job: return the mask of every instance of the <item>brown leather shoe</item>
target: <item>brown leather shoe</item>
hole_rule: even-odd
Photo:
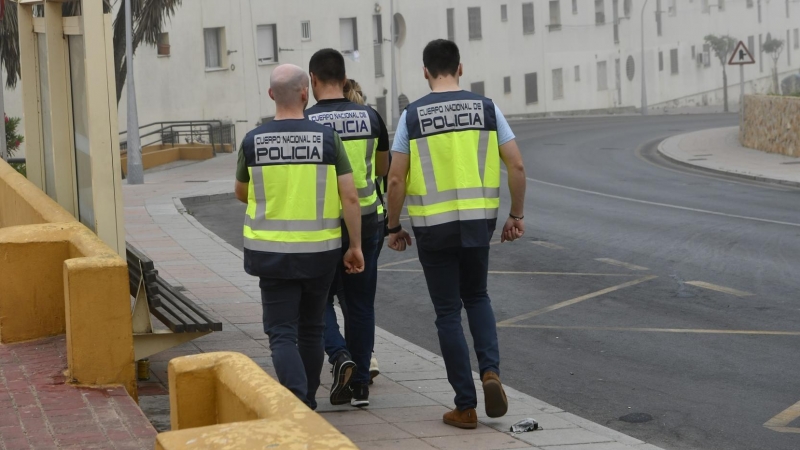
[[[483,374],[482,380],[485,400],[486,415],[492,418],[501,417],[506,414],[508,407],[508,401],[501,382],[498,375],[492,371],[488,371]]]
[[[464,429],[473,429],[477,428],[477,414],[474,408],[471,408],[463,411],[456,409],[453,410],[444,414],[443,419],[444,423],[456,427]]]

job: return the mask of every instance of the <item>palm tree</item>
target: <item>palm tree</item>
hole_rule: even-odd
[[[167,20],[174,15],[183,0],[131,0],[131,4],[134,33],[133,40],[133,48],[134,54],[140,43],[152,45],[157,45],[159,36]],[[5,16],[0,23],[0,62],[7,70],[8,74],[6,82],[7,86],[14,87],[20,75],[17,17],[17,4],[9,0],[0,0],[6,5]],[[125,58],[125,8],[122,0],[104,0],[104,12],[107,13],[117,8],[116,16],[113,23],[114,69],[116,77],[116,92],[118,104],[125,83],[127,68]],[[69,2],[63,4],[63,16],[69,16],[80,15],[81,2]]]

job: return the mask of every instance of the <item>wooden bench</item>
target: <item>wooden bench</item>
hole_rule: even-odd
[[[159,276],[152,260],[130,244],[126,244],[126,250],[129,275],[130,293],[135,299],[133,310],[133,325],[135,356],[137,361],[215,331],[222,331],[222,323],[214,319],[193,302]],[[155,317],[170,330],[153,329],[151,315]]]

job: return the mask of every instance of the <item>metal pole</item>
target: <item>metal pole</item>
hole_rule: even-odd
[[[7,151],[5,127],[5,119],[0,127],[0,157],[3,161],[7,161],[10,156]],[[0,70],[0,111],[4,111],[4,94],[5,84],[4,80],[2,76],[2,70]]]
[[[645,8],[649,0],[645,0],[641,12],[641,83],[641,115],[648,115],[646,80],[645,49],[644,29],[645,31],[644,16]]]
[[[126,28],[126,59],[127,73],[126,77],[127,91],[127,180],[128,184],[144,184],[143,171],[137,107],[135,89],[133,63],[133,50],[131,0],[125,0]]]
[[[740,86],[740,101],[739,108],[742,119],[744,118],[744,94],[745,90],[744,85],[745,85],[744,74],[744,65],[739,64]]]
[[[400,114],[399,109],[397,87],[396,62],[395,59],[395,45],[396,47],[395,36],[396,30],[395,30],[394,7],[394,0],[390,0],[390,16],[391,49],[392,71],[391,77],[392,115],[392,129],[395,130],[399,121]]]

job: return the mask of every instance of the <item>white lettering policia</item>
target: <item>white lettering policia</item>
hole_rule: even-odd
[[[424,135],[447,130],[454,130],[476,128],[482,128],[484,124],[484,116],[483,103],[479,101],[461,101],[459,100],[428,105],[418,108],[417,113],[419,120],[421,133]]]
[[[344,138],[363,136],[372,136],[371,124],[368,113],[361,110],[349,110],[347,111],[334,111],[312,114],[308,116],[309,120],[316,122],[334,129],[338,134]]]
[[[322,133],[315,133],[301,132],[295,133],[289,132],[260,134],[255,136],[255,146],[256,164],[267,164],[301,162],[322,162]]]

